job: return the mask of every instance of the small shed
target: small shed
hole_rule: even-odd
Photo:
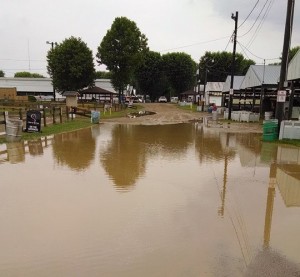
[[[66,97],[66,106],[69,107],[77,107],[78,103],[77,99],[79,95],[80,94],[76,91],[66,91],[61,94]]]
[[[180,94],[180,101],[195,102],[197,102],[201,100],[200,98],[203,97],[204,93],[204,85],[199,85],[193,89],[188,90],[181,93]]]
[[[208,105],[213,103],[217,105],[217,106],[221,106],[222,102],[222,91],[224,84],[224,82],[207,82],[205,88],[205,104]]]
[[[96,86],[88,88],[87,88],[83,90],[80,92],[81,98],[81,100],[89,101],[94,100],[100,102],[108,102],[112,103],[113,102],[113,98],[117,96],[117,93],[109,91],[100,87]]]

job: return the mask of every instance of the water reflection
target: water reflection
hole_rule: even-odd
[[[23,141],[19,141],[21,142],[11,142],[6,144],[7,152],[7,159],[12,163],[17,163],[24,162],[25,160],[25,146]]]
[[[30,155],[34,156],[41,155],[43,154],[43,150],[42,139],[36,139],[38,140],[28,141],[28,147]]]
[[[276,181],[281,195],[285,203],[286,207],[300,207],[300,150],[299,148],[283,146],[278,146],[277,154],[276,169]]]
[[[95,153],[96,145],[95,139],[92,135],[92,128],[88,128],[77,131],[60,134],[54,136],[52,148],[55,159],[59,165],[66,165],[72,169],[78,171],[87,169],[93,161]]]
[[[261,135],[226,133],[192,124],[184,124],[161,126],[104,125],[30,142],[21,142],[0,148],[0,169],[2,178],[0,184],[0,216],[2,224],[0,231],[0,242],[4,250],[0,252],[0,276],[32,276],[32,271],[38,276],[189,276],[254,276],[260,276],[255,265],[272,253],[279,253],[287,259],[299,264],[300,200],[299,191],[300,153],[298,148],[261,142]],[[47,182],[38,182],[46,175]],[[67,175],[69,182],[61,182]]]
[[[127,190],[136,183],[137,179],[145,174],[147,160],[151,157],[159,155],[162,156],[168,156],[176,159],[180,159],[180,156],[184,155],[189,145],[193,142],[194,128],[192,124],[177,124],[179,125],[153,126],[144,126],[140,125],[136,126],[130,125],[116,125],[112,132],[112,137],[111,141],[107,147],[100,152],[100,160],[107,173],[114,182],[117,187],[122,190]]]

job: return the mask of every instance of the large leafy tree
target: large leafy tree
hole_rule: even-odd
[[[162,58],[159,52],[149,51],[143,56],[143,61],[138,68],[135,75],[136,76],[137,86],[140,91],[145,95],[149,95],[152,101],[160,95],[164,94],[167,86],[166,79],[163,70]]]
[[[0,70],[0,77],[5,77],[5,74],[3,70]]]
[[[49,50],[47,57],[48,65],[47,67],[49,75],[53,78],[53,85],[56,90],[61,91],[77,91],[94,84],[95,74],[92,51],[88,48],[86,44],[80,38],[70,37],[54,47],[53,49]]]
[[[174,95],[177,96],[182,92],[191,89],[195,83],[196,65],[195,61],[191,57],[191,56],[185,53],[169,53],[162,56],[163,68],[165,74],[174,92]]]
[[[110,29],[109,29],[99,45],[97,55],[98,63],[106,65],[108,70],[112,73],[112,83],[115,89],[119,91],[120,95],[124,88],[132,81],[136,69],[142,60],[143,53],[148,50],[147,43],[147,39],[144,34],[141,33],[135,22],[132,21],[125,17],[117,17],[114,21]]]
[[[204,80],[212,82],[224,82],[227,76],[231,74],[232,68],[232,53],[227,52],[223,51],[224,52],[207,52],[201,57],[199,67],[200,65],[200,80],[204,82]],[[245,75],[250,65],[256,64],[253,60],[245,59],[242,54],[236,53],[235,62],[234,75]]]

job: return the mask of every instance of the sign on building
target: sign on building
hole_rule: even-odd
[[[285,102],[286,100],[286,91],[284,90],[279,90],[277,93],[277,102]]]
[[[38,111],[30,110],[32,111],[27,111],[26,118],[26,131],[29,132],[40,132],[41,130],[41,113],[42,112]]]

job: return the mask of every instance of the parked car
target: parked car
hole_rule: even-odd
[[[167,98],[164,96],[160,96],[158,100],[159,103],[167,103]]]

